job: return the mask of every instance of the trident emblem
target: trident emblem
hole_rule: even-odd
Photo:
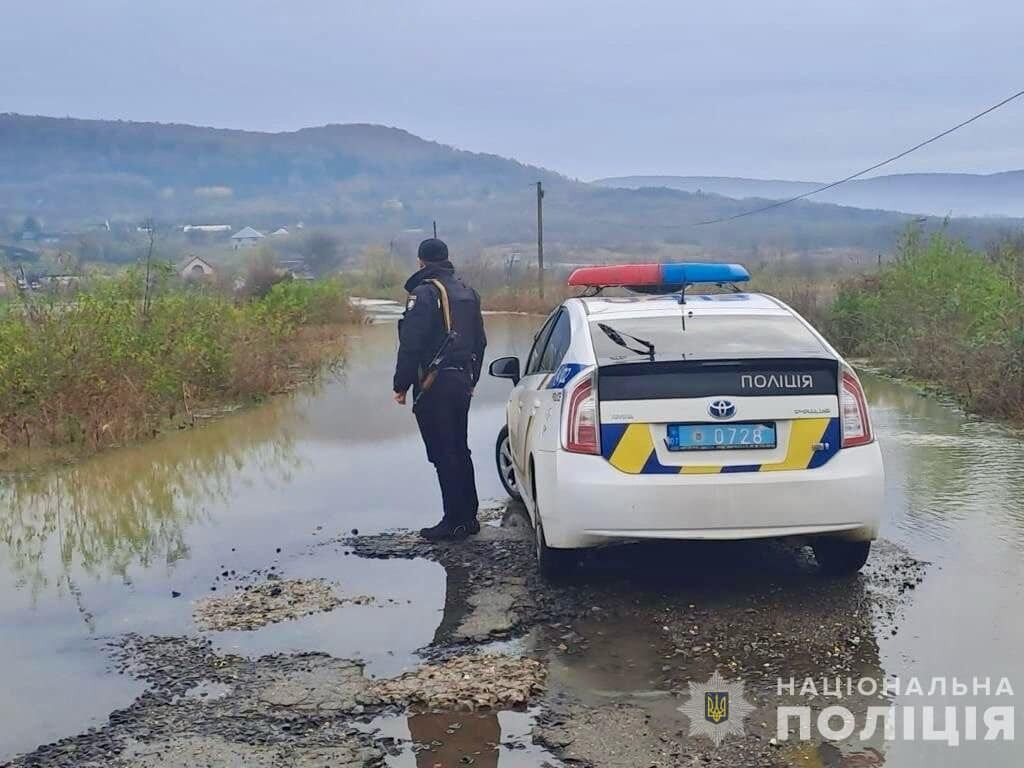
[[[729,719],[729,696],[728,692],[719,692],[705,691],[705,719],[710,722],[717,724]]]

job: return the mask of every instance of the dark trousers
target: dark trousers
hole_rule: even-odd
[[[445,522],[454,524],[468,522],[476,518],[478,503],[473,464],[467,438],[469,409],[471,400],[469,379],[466,373],[456,370],[443,370],[438,376],[430,390],[424,393],[415,407],[414,411],[429,460],[436,469],[441,490]]]

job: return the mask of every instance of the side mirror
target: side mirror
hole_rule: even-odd
[[[518,357],[502,357],[491,362],[489,366],[489,374],[494,377],[511,379],[513,384],[517,384],[520,379],[520,369]]]

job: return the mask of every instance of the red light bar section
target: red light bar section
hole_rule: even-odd
[[[586,267],[578,268],[572,272],[568,280],[568,286],[599,287],[656,285],[662,283],[661,264],[640,264],[636,265],[617,265]]]

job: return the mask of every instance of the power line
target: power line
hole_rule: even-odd
[[[726,222],[757,214],[789,204],[838,186],[864,175],[904,157],[962,128],[1024,95],[1023,89],[952,127],[901,152],[871,166],[846,177],[787,199],[774,202],[765,206],[725,217],[700,221],[696,222],[693,226],[700,226]]]

